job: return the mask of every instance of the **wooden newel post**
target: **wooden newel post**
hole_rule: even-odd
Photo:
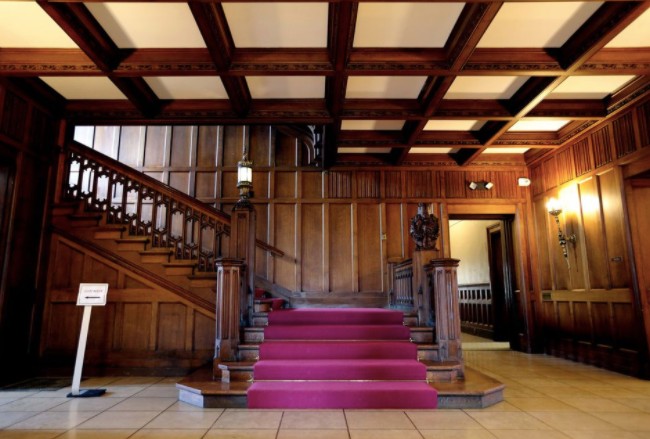
[[[412,287],[414,303],[418,316],[418,325],[427,327],[433,325],[434,319],[431,299],[431,295],[427,293],[427,283],[426,266],[436,253],[436,250],[427,250],[421,249],[413,252],[412,262],[413,270]]]
[[[240,327],[242,316],[242,304],[244,296],[242,281],[245,273],[245,264],[241,259],[221,258],[215,262],[217,272],[216,305],[216,324],[214,365],[221,361],[236,361],[238,356],[238,348],[240,341]]]
[[[442,259],[432,259],[427,266],[427,272],[430,280],[431,298],[435,312],[436,343],[439,347],[439,361],[457,361],[461,364],[460,377],[464,376],[461,341],[461,332],[457,274],[457,268],[460,261],[456,259],[444,258]]]
[[[256,213],[254,208],[248,199],[240,199],[233,208],[231,216],[231,227],[229,253],[229,257],[244,260],[247,266],[246,275],[243,279],[244,285],[243,290],[247,296],[242,308],[242,323],[249,324],[253,309],[253,296],[255,269],[255,249]]]

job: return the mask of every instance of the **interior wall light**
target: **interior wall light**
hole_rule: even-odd
[[[252,188],[252,168],[253,164],[248,157],[248,148],[247,127],[243,126],[243,143],[242,158],[237,165],[237,187],[239,191],[240,198],[238,203],[249,203],[248,199],[249,199]]]
[[[568,247],[567,242],[570,242],[575,245],[576,241],[576,234],[565,235],[561,228],[559,219],[559,215],[562,213],[563,209],[561,202],[555,198],[551,198],[546,205],[548,213],[554,217],[557,226],[558,232],[558,241],[561,248],[562,252],[568,267],[570,268],[570,263],[568,257]]]
[[[470,181],[470,182],[468,186],[470,190],[478,190],[476,189],[483,190],[489,190],[495,186],[492,182],[488,182],[482,181],[478,182]]]
[[[517,181],[518,182],[518,186],[523,187],[525,187],[530,186],[531,182],[532,181],[528,178],[524,177],[519,177]]]

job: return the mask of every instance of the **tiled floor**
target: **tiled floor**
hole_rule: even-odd
[[[118,439],[122,438],[225,439],[249,438],[254,439],[482,439],[494,438],[509,439],[631,439],[650,438],[650,382],[563,360],[539,355],[534,356],[507,351],[467,351],[466,363],[502,381],[507,385],[504,402],[483,410],[439,410],[435,411],[399,410],[374,411],[352,410],[300,411],[223,409],[202,409],[178,402],[173,378],[98,378],[85,381],[81,388],[104,387],[109,391],[104,397],[88,399],[69,399],[65,397],[69,390],[32,392],[0,392],[0,438],[69,438]]]

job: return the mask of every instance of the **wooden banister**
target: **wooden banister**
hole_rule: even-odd
[[[150,237],[152,247],[171,247],[177,259],[198,259],[198,271],[214,271],[214,262],[219,253],[221,235],[230,233],[230,215],[211,207],[180,191],[164,184],[118,161],[76,142],[72,141],[67,144],[64,152],[65,170],[63,184],[63,199],[83,201],[87,210],[106,212],[108,223],[127,225],[130,234]],[[276,256],[284,256],[284,252],[260,240],[256,240],[257,247]]]

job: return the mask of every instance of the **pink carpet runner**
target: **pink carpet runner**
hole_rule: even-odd
[[[417,360],[417,346],[410,342],[410,331],[403,323],[402,312],[380,309],[346,309],[308,309],[272,311],[269,315],[269,325],[265,329],[259,360],[254,367],[254,382],[248,392],[248,408],[319,408],[430,409],[437,407],[437,391],[426,382],[426,367]]]

